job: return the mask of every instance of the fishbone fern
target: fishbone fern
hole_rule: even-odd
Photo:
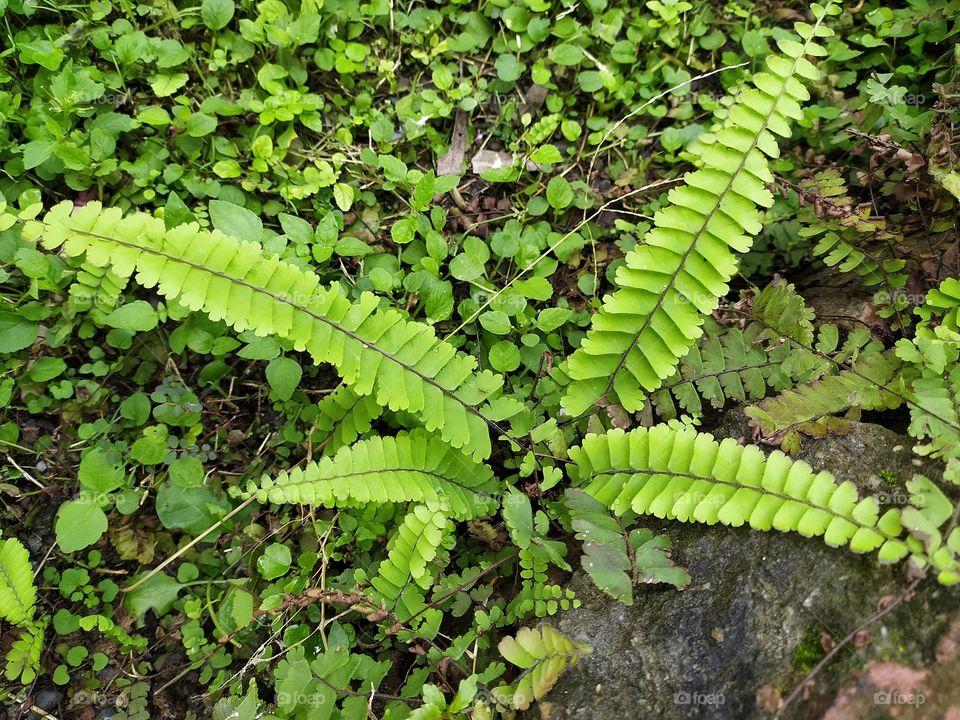
[[[494,512],[498,504],[491,470],[448,446],[438,437],[419,430],[390,437],[376,436],[341,449],[334,455],[279,474],[275,479],[264,475],[259,484],[250,482],[245,497],[255,495],[260,502],[295,503],[333,507],[360,507],[370,503],[425,503],[446,501],[451,518],[469,519]]]
[[[35,679],[38,668],[44,633],[47,622],[46,618],[35,619],[37,592],[28,551],[17,538],[0,539],[0,618],[18,627],[20,634],[13,642],[6,654],[4,676],[9,680],[19,679],[23,684],[29,684]]]
[[[69,307],[71,312],[87,312],[95,324],[103,326],[108,315],[116,309],[120,296],[130,277],[118,274],[108,266],[101,267],[88,263],[82,263],[69,290]]]
[[[914,448],[919,452],[949,459],[960,454],[960,373],[954,374],[960,352],[960,333],[951,329],[960,303],[960,283],[951,278],[929,293],[927,302],[915,311],[921,321],[914,340],[901,339],[897,344],[895,354],[905,364],[891,371],[892,352],[883,353],[885,359],[869,356],[878,354],[880,345],[864,330],[851,332],[838,352],[834,352],[838,330],[832,325],[821,326],[818,342],[813,344],[812,311],[806,316],[802,299],[787,285],[772,285],[762,292],[772,301],[758,312],[758,302],[754,302],[752,317],[766,328],[766,336],[783,339],[796,349],[796,357],[820,356],[825,376],[830,365],[842,379],[828,382],[829,393],[801,387],[798,393],[811,393],[823,413],[838,412],[850,406],[888,408],[906,404],[911,414],[910,434],[931,443]],[[789,400],[776,408],[779,419],[764,418],[762,411],[753,411],[762,429],[765,423],[770,432],[813,419],[807,408]],[[811,323],[809,328],[798,328],[793,320],[801,312]],[[799,437],[787,438],[787,447],[795,447]],[[828,332],[831,338],[826,343],[823,336]]]
[[[831,547],[848,546],[855,552],[877,551],[880,562],[894,562],[907,558],[917,570],[934,569],[940,582],[949,586],[960,581],[960,535],[952,503],[934,483],[919,475],[907,483],[912,497],[908,507],[889,509],[881,515],[879,501],[871,496],[860,498],[853,482],[837,483],[829,472],[814,472],[804,461],[793,462],[777,450],[767,457],[756,446],[741,446],[729,438],[717,443],[711,435],[659,424],[653,428],[586,436],[582,446],[571,449],[572,477],[582,482],[584,491],[619,516],[631,512],[690,522],[719,523],[736,527],[746,524],[757,530],[795,531],[808,537],[821,536]]]
[[[425,606],[424,593],[433,585],[433,574],[429,567],[436,557],[439,549],[451,530],[448,508],[441,502],[431,502],[425,505],[415,505],[401,523],[390,543],[387,557],[380,565],[377,574],[371,581],[377,599],[402,623],[422,611]]]
[[[772,348],[765,348],[758,339],[762,329],[759,325],[749,325],[744,329],[734,326],[720,328],[711,319],[705,325],[705,335],[682,360],[679,370],[651,398],[659,416],[665,419],[677,418],[679,410],[695,419],[704,414],[703,401],[707,401],[715,408],[721,408],[730,400],[739,401],[763,399],[769,390],[780,391],[791,386],[796,379],[785,374],[784,369],[791,352],[789,345],[780,344]]]
[[[36,586],[33,581],[33,573],[27,549],[15,538],[0,540],[0,617],[14,624],[24,623],[32,617],[37,594]]]
[[[494,694],[498,702],[518,710],[525,710],[535,700],[540,699],[552,688],[563,671],[591,652],[585,644],[574,642],[547,624],[538,629],[521,628],[515,637],[506,637],[499,643],[499,650],[505,659],[523,670],[515,685],[497,687]]]
[[[804,43],[784,39],[777,42],[786,56],[774,55],[766,60],[768,71],[755,74],[754,87],[742,90],[722,129],[702,141],[702,168],[685,176],[685,185],[668,193],[669,205],[654,216],[654,226],[617,271],[617,290],[605,300],[580,348],[568,359],[567,372],[572,381],[563,399],[563,407],[572,415],[581,415],[604,396],[632,412],[643,406],[642,390],[650,392],[659,388],[702,333],[703,316],[715,309],[738,265],[734,252],[746,252],[760,227],[758,207],[769,207],[774,199],[765,184],[772,181],[766,159],[780,156],[774,134],[788,139],[791,134],[789,119],[802,119],[800,104],[810,97],[797,75],[815,81],[820,73],[804,56],[826,54],[813,37],[828,37],[833,33],[821,24],[828,11],[814,4],[817,22],[813,27],[799,22],[796,28]]]
[[[380,310],[378,297],[365,292],[355,304],[350,302],[339,284],[321,288],[319,277],[264,253],[258,244],[239,241],[216,230],[206,232],[193,223],[166,229],[162,221],[140,212],[124,217],[118,209],[104,209],[96,202],[77,209],[65,201],[46,214],[39,230],[46,248],[61,248],[69,256],[85,255],[88,262],[101,267],[110,266],[120,277],[136,270],[138,282],[194,310],[202,310],[214,320],[224,320],[238,330],[252,329],[259,335],[275,335],[292,341],[297,350],[307,350],[316,362],[331,362],[357,395],[373,394],[380,405],[417,414],[428,430],[439,431],[445,441],[482,459],[490,454],[489,422],[483,415],[482,404],[496,395],[503,378],[488,371],[476,372],[476,360],[436,337],[431,327],[405,319],[396,309]]]
[[[854,208],[852,199],[846,195],[847,187],[838,171],[830,169],[817,174],[813,179],[802,183],[800,190],[810,212],[801,214],[807,225],[798,233],[805,238],[819,238],[811,253],[830,267],[836,267],[842,272],[857,272],[866,287],[881,285],[891,293],[904,286],[908,278],[902,271],[906,262],[893,255],[892,243],[898,240],[897,236],[886,229],[886,221],[882,218],[869,217],[865,212]],[[883,247],[872,247],[876,243]]]
[[[815,473],[804,461],[793,462],[777,450],[767,458],[756,446],[742,446],[728,438],[717,444],[712,435],[660,425],[647,430],[642,428],[625,433],[616,429],[604,435],[588,435],[581,446],[570,450],[577,478],[585,483],[584,490],[619,515],[627,511],[690,522],[719,523],[736,527],[746,524],[758,530],[795,530],[806,536],[822,536],[830,546],[848,546],[857,553],[880,549],[880,559],[890,561],[900,559],[906,554],[897,510],[887,511],[881,518],[875,497],[860,498],[853,482],[837,483],[829,472]]]
[[[814,327],[814,313],[788,283],[775,282],[745,300],[750,309],[746,326],[719,325],[711,319],[705,321],[705,335],[682,360],[677,372],[660,390],[650,395],[658,414],[663,420],[678,417],[678,407],[693,420],[703,415],[703,400],[720,409],[728,401],[762,400],[771,390],[789,396],[810,391],[796,385],[814,383],[843,371],[844,363],[856,361],[871,370],[889,363],[880,358],[866,358],[883,352],[882,344],[873,339],[868,328],[858,328],[846,334],[842,343],[840,329],[830,323]],[[771,435],[791,425],[809,421],[812,417],[803,404],[788,401],[784,403],[768,431]],[[823,410],[823,414],[844,410],[851,405],[820,391],[821,402],[834,403],[836,410]],[[864,393],[881,392],[877,386],[847,370],[846,375],[871,388]],[[761,409],[778,401],[771,398],[758,404]],[[734,316],[733,320],[742,322],[743,318]]]
[[[928,442],[914,448],[921,454],[944,458],[948,463],[948,474],[956,473],[960,479],[960,329],[957,324],[960,313],[960,280],[949,278],[928,293],[926,302],[915,311],[920,321],[914,341],[903,339],[897,343],[896,355],[918,369],[920,376],[913,381],[912,388],[916,402],[910,405],[911,421],[909,431],[912,436]]]
[[[902,378],[897,377],[902,365],[891,351],[883,352],[867,352],[848,368],[835,375],[829,375],[812,384],[802,384],[775,397],[768,398],[746,409],[746,414],[752,418],[751,424],[760,430],[764,437],[781,442],[783,450],[799,450],[799,433],[818,437],[828,433],[835,418],[830,417],[851,408],[867,410],[892,409],[900,406],[903,395]],[[896,378],[901,383],[900,394],[893,394]]]

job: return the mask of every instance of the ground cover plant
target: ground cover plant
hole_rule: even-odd
[[[70,5],[0,0],[4,39],[0,59],[0,453],[0,606],[4,662],[0,702],[39,715],[43,692],[70,718],[111,707],[115,717],[316,718],[494,718],[526,710],[591,651],[556,631],[548,619],[579,604],[567,581],[578,568],[620,603],[641,602],[646,583],[685,588],[691,580],[649,518],[799,533],[948,586],[960,582],[960,241],[957,234],[957,2],[858,5],[534,0],[482,2],[204,1]],[[841,432],[862,416],[908,431],[937,472],[900,478],[895,506],[792,457],[807,439]],[[797,287],[812,267],[866,293],[861,316],[820,314]],[[720,410],[741,402],[752,423],[752,443],[710,434]]]

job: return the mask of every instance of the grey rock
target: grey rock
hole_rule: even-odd
[[[28,704],[36,707],[43,711],[50,712],[56,711],[62,698],[62,693],[58,691],[50,689],[41,689],[35,693],[31,703]],[[22,715],[24,720],[40,720],[41,715],[31,710]]]
[[[656,521],[651,518],[640,522],[669,536],[673,544],[675,561],[689,570],[693,582],[681,592],[667,586],[639,587],[633,607],[624,607],[595,588],[587,575],[577,571],[571,583],[583,606],[549,621],[570,637],[592,646],[592,654],[566,672],[552,692],[530,713],[549,720],[575,719],[765,718],[773,714],[757,705],[757,691],[774,698],[788,695],[822,654],[821,634],[838,641],[875,612],[882,597],[899,595],[907,583],[903,566],[880,566],[874,556],[859,556],[798,535]],[[820,717],[829,708],[836,689],[857,669],[878,658],[909,664],[927,663],[940,634],[960,608],[960,591],[943,588],[928,579],[911,599],[873,626],[858,647],[848,646],[817,678],[805,700],[792,704],[785,717]],[[901,483],[914,472],[910,439],[877,425],[856,423],[848,435],[806,441],[800,455],[816,469],[831,469],[837,477],[857,482],[865,493],[888,492],[891,500],[900,500]],[[737,410],[722,420],[717,437],[750,435],[745,418]]]

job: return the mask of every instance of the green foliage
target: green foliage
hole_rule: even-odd
[[[735,326],[719,327],[707,319],[703,338],[683,357],[677,371],[661,388],[651,395],[656,412],[664,419],[676,419],[680,411],[693,417],[699,417],[704,413],[703,400],[715,408],[722,408],[728,402],[762,399],[771,391],[785,390],[797,380],[787,365],[792,349],[789,344],[779,343],[770,348],[763,346],[759,337],[765,330],[758,324],[752,324],[743,329]]]
[[[0,539],[0,617],[14,624],[22,624],[32,618],[37,597],[37,590],[33,580],[33,572],[27,549],[15,538]]]
[[[565,505],[571,516],[571,523],[578,539],[583,543],[584,559],[582,565],[598,587],[610,596],[627,605],[633,605],[633,588],[639,583],[667,582],[681,589],[691,581],[685,569],[675,566],[669,559],[670,542],[665,536],[654,536],[649,529],[639,528],[628,531],[618,518],[611,517],[604,506],[585,492],[571,488],[565,492]]]
[[[896,376],[902,365],[892,353],[867,350],[846,368],[833,375],[829,375],[809,384],[802,384],[747,408],[745,413],[752,418],[751,422],[765,438],[778,440],[785,450],[796,451],[799,447],[801,433],[814,437],[821,437],[832,430],[841,429],[845,423],[833,416],[851,408],[867,410],[893,409],[900,406],[903,397],[902,388],[897,392]]]
[[[251,329],[259,335],[274,335],[290,340],[296,349],[308,351],[316,362],[330,362],[359,395],[373,394],[381,405],[418,414],[428,430],[438,431],[445,441],[482,459],[490,454],[489,431],[482,407],[498,390],[503,380],[490,372],[474,373],[475,361],[434,336],[432,328],[407,320],[395,310],[378,311],[379,300],[371,294],[362,295],[357,303],[350,303],[339,284],[321,288],[319,277],[264,253],[260,246],[188,224],[166,229],[161,221],[143,214],[123,216],[118,210],[103,210],[98,202],[75,209],[66,201],[47,213],[36,230],[47,248],[61,248],[71,256],[85,255],[88,263],[111,266],[120,274],[136,271],[140,284],[157,288],[164,296],[194,310],[202,310],[216,320],[223,320],[240,330]]]
[[[643,515],[797,530],[957,583],[960,540],[951,485],[960,484],[960,283],[956,277],[956,125],[953,4],[866,5],[855,13],[804,5],[793,34],[775,7],[683,2],[494,3],[200,2],[187,9],[95,3],[57,7],[11,0],[0,12],[10,27],[0,67],[0,437],[3,527],[53,542],[35,582],[24,547],[7,530],[0,557],[21,571],[0,581],[0,605],[13,612],[0,703],[27,707],[35,690],[55,685],[78,706],[83,693],[131,720],[148,720],[151,696],[170,680],[162,659],[178,657],[199,716],[236,720],[330,717],[493,720],[541,697],[585,649],[547,628],[517,629],[580,604],[567,585],[575,564],[620,602],[644,602],[645,583],[687,584],[665,538],[643,526]],[[802,435],[841,432],[862,412],[898,428],[905,408],[918,452],[944,462],[943,483],[915,475],[904,507],[885,507],[803,464],[693,432],[733,403],[749,403],[758,441],[795,450]],[[822,310],[813,283],[865,292],[861,309]],[[804,273],[810,257],[828,266]]]
[[[387,556],[379,567],[377,575],[371,581],[377,599],[402,623],[425,609],[423,592],[431,587],[434,579],[430,567],[445,538],[450,533],[449,509],[439,502],[426,505],[417,505],[407,514],[390,543]]]
[[[446,445],[439,437],[418,430],[392,437],[374,437],[343,448],[334,455],[279,474],[276,478],[264,477],[259,484],[251,483],[244,496],[255,495],[260,502],[299,503],[332,507],[361,507],[371,503],[438,502],[445,501],[453,518],[467,519],[492,512],[496,505],[490,469]]]
[[[27,686],[36,679],[40,670],[40,659],[43,648],[44,634],[46,624],[45,620],[25,622],[20,628],[20,633],[6,652],[4,676],[7,680],[17,681]]]
[[[315,427],[316,433],[325,455],[331,455],[344,446],[352,443],[372,428],[372,422],[383,413],[383,409],[371,395],[357,395],[349,386],[341,385],[317,404],[318,414]]]
[[[903,338],[897,343],[896,353],[899,358],[911,363],[920,373],[911,385],[916,400],[910,404],[911,415],[910,434],[920,440],[929,440],[915,448],[920,454],[946,458],[951,468],[960,460],[960,333],[957,326],[957,315],[960,310],[960,283],[951,277],[929,293],[926,303],[915,310],[922,324],[912,342]],[[940,323],[931,323],[931,318],[940,318]]]
[[[539,629],[521,628],[515,637],[505,637],[499,644],[500,653],[509,662],[522,670],[516,683],[495,689],[498,702],[518,710],[526,710],[533,701],[541,699],[555,684],[564,670],[573,665],[590,652],[582,643],[576,643],[548,625],[543,625]]]
[[[786,56],[770,55],[765,62],[769,71],[754,75],[753,86],[740,92],[721,130],[702,141],[702,168],[685,176],[685,185],[668,193],[669,205],[654,216],[653,228],[629,254],[617,274],[618,290],[605,300],[579,350],[568,360],[567,371],[573,382],[564,397],[564,408],[575,417],[584,413],[603,396],[634,412],[642,406],[641,389],[649,392],[658,389],[701,334],[702,316],[716,310],[718,298],[725,295],[737,265],[733,252],[746,252],[760,227],[757,206],[769,207],[774,199],[764,184],[773,181],[766,160],[780,155],[775,135],[790,138],[790,120],[803,119],[800,103],[810,98],[797,76],[816,81],[820,73],[803,56],[827,54],[812,38],[833,35],[822,23],[827,11],[814,5],[818,18],[815,26],[797,26],[803,43],[785,39],[778,41]]]
[[[587,435],[581,447],[571,448],[570,455],[576,466],[576,479],[583,483],[583,490],[619,515],[629,511],[688,522],[719,523],[735,527],[746,525],[759,530],[796,531],[807,537],[820,536],[831,546],[849,545],[855,553],[881,549],[881,558],[902,546],[896,513],[890,510],[881,517],[875,497],[859,498],[855,484],[849,481],[838,484],[829,472],[815,473],[804,461],[794,462],[778,451],[767,457],[755,446],[740,446],[730,437],[717,444],[712,435],[660,424],[648,430],[640,428],[627,433],[616,429],[604,435]]]
[[[800,191],[807,211],[801,218],[805,224],[800,233],[801,237],[818,240],[811,252],[829,267],[835,267],[841,272],[856,272],[865,287],[882,287],[879,297],[882,317],[898,314],[898,324],[903,324],[900,314],[907,306],[906,294],[901,290],[907,282],[907,276],[902,272],[907,262],[899,257],[895,248],[900,238],[887,230],[885,219],[871,217],[866,208],[854,208],[852,199],[846,195],[847,187],[838,170],[830,169],[817,174],[813,179],[802,183]]]
[[[35,619],[37,592],[28,550],[15,538],[0,539],[0,618],[19,627],[19,633],[6,653],[4,677],[8,680],[18,680],[24,684],[33,683],[39,670],[46,618]]]

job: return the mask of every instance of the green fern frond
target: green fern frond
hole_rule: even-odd
[[[752,419],[751,424],[759,430],[765,438],[782,440],[784,449],[799,450],[799,432],[819,438],[831,430],[832,417],[851,408],[866,410],[893,409],[901,405],[904,387],[895,387],[895,379],[902,364],[893,353],[875,350],[861,355],[850,368],[841,370],[838,374],[826,376],[814,383],[803,384],[747,408],[745,412]]]
[[[960,364],[955,364],[950,370],[938,375],[928,375],[914,380],[913,391],[917,403],[922,409],[911,407],[911,422],[909,429],[911,436],[930,441],[914,449],[923,454],[946,458],[960,458]],[[957,362],[955,353],[953,362]]]
[[[434,576],[429,567],[436,557],[439,549],[451,531],[448,508],[442,502],[431,502],[425,505],[417,505],[407,514],[390,543],[387,557],[379,566],[377,575],[370,581],[375,591],[375,598],[394,614],[399,622],[404,622],[420,612],[425,607],[424,594],[432,586]]]
[[[26,622],[32,617],[37,596],[37,590],[33,580],[33,573],[28,550],[15,538],[0,539],[0,617],[14,624],[21,624]]]
[[[800,214],[807,224],[798,232],[803,238],[820,238],[812,251],[813,256],[822,258],[827,267],[836,267],[843,273],[856,271],[867,287],[882,285],[892,290],[903,286],[908,278],[902,272],[906,262],[893,255],[892,243],[899,239],[886,229],[886,219],[868,215],[866,210],[854,208],[852,199],[846,195],[847,187],[838,170],[831,168],[818,173],[815,177],[801,182],[801,191],[809,204],[805,208],[811,212]],[[878,243],[883,246],[875,250],[870,243]],[[883,258],[881,253],[891,254]]]
[[[274,335],[291,340],[297,350],[307,350],[317,363],[329,362],[358,395],[373,394],[380,405],[417,414],[427,429],[439,432],[445,441],[481,460],[491,452],[488,424],[499,428],[483,416],[482,405],[499,391],[503,378],[488,371],[476,372],[476,360],[436,337],[432,327],[406,319],[394,309],[380,310],[378,297],[366,292],[352,304],[339,284],[321,288],[319,277],[265,253],[258,244],[240,241],[216,231],[204,231],[195,222],[166,229],[162,221],[140,212],[124,216],[117,208],[103,209],[98,202],[74,209],[68,201],[53,208],[42,220],[43,244],[49,249],[61,247],[71,257],[83,255],[95,266],[109,266],[121,276],[136,270],[138,282],[195,311],[201,310],[215,320],[223,320],[238,330],[252,329],[259,335]]]
[[[542,699],[556,683],[563,671],[590,653],[590,649],[584,644],[575,642],[548,625],[544,625],[539,629],[521,628],[514,637],[504,637],[499,644],[500,653],[506,660],[523,671],[515,684],[496,688],[494,694],[499,703],[517,710],[526,710],[533,701]]]
[[[705,325],[705,335],[682,360],[679,370],[651,398],[659,417],[666,419],[678,418],[678,409],[695,418],[703,415],[703,400],[719,410],[730,400],[739,402],[761,399],[771,391],[781,391],[790,386],[794,380],[782,371],[791,355],[791,347],[781,343],[767,349],[760,341],[761,326],[754,324],[741,328],[734,326],[720,328],[709,318]]]
[[[520,589],[510,602],[507,609],[507,617],[511,622],[515,622],[531,614],[539,618],[554,615],[561,610],[579,607],[581,603],[573,591],[558,584],[549,582],[548,572],[551,560],[560,561],[565,569],[569,570],[569,566],[558,556],[553,553],[557,541],[540,540],[519,551],[518,555],[519,573],[521,584]]]
[[[110,618],[100,614],[93,614],[79,618],[79,626],[86,631],[96,630],[119,645],[122,652],[126,652],[132,649],[143,651],[147,645],[147,639],[142,636],[132,636]]]
[[[825,324],[816,329],[813,323],[814,315],[791,285],[776,281],[749,298],[749,314],[739,310],[740,303],[727,309],[738,310],[733,320],[748,321],[742,328],[737,325],[721,326],[709,318],[705,321],[703,337],[682,360],[677,372],[651,398],[660,417],[669,420],[679,416],[678,409],[696,419],[703,414],[703,400],[720,409],[729,400],[740,402],[763,399],[770,391],[781,392],[801,383],[811,383],[838,372],[837,368],[867,353],[879,354],[883,348],[866,328],[858,328],[846,334],[841,345],[839,329],[835,325]]]
[[[763,339],[785,337],[807,346],[813,342],[815,334],[814,320],[815,316],[814,311],[806,306],[805,301],[795,290],[794,286],[781,280],[774,280],[753,297],[750,310],[751,317],[766,328],[768,332],[760,334]]]
[[[43,646],[43,641],[47,620],[43,618],[36,621],[30,621],[20,626],[20,634],[12,643],[6,655],[4,677],[9,681],[18,681],[24,685],[30,685],[37,677],[40,666],[40,658]]]
[[[660,425],[647,429],[642,428],[625,433],[616,429],[603,435],[588,435],[581,446],[570,450],[573,476],[584,484],[582,489],[619,515],[629,511],[688,522],[717,523],[738,527],[747,524],[758,530],[796,531],[805,536],[822,536],[830,546],[848,546],[857,553],[879,549],[881,560],[899,560],[908,551],[902,541],[898,510],[890,510],[880,518],[877,498],[859,498],[856,486],[849,481],[838,484],[829,472],[815,473],[804,461],[795,462],[776,450],[768,458],[756,446],[742,446],[729,438],[718,444],[712,435]]]
[[[913,401],[910,405],[911,421],[909,428],[909,435],[927,443],[916,446],[915,450],[921,454],[955,460],[960,459],[960,340],[942,340],[933,336],[932,331],[922,328],[913,342],[905,339],[898,342],[896,349],[897,356],[910,363],[919,371],[919,376],[912,383]],[[942,325],[937,331],[942,333],[944,329]]]
[[[907,364],[898,369],[890,381],[882,382],[887,362],[874,359],[864,366],[869,372],[862,372],[857,365],[880,348],[865,329],[850,333],[839,351],[835,351],[838,333],[834,326],[822,325],[816,347],[812,343],[813,328],[798,330],[796,322],[785,312],[780,316],[768,306],[758,311],[755,301],[752,314],[742,313],[765,325],[767,337],[788,339],[796,351],[791,357],[805,363],[811,358],[820,357],[822,370],[811,379],[839,374],[858,387],[854,400],[876,401],[879,407],[895,407],[897,403],[907,405],[912,417],[911,434],[919,439],[940,437],[927,450],[945,458],[953,452],[960,453],[956,438],[960,438],[960,400],[951,388],[955,383],[945,374],[956,364],[948,358],[960,355],[960,335],[950,329],[947,322],[937,325],[935,330],[920,324],[914,342],[902,338],[896,345],[896,355]],[[960,307],[960,282],[955,287],[948,281],[941,286],[946,292],[930,291],[931,301],[916,310],[924,324],[941,315],[949,315],[955,307]],[[781,285],[777,291],[780,298],[774,305],[784,310],[789,307],[794,315],[803,305],[790,286]],[[841,409],[848,407],[837,399],[832,405]],[[781,424],[791,423],[789,410]],[[775,422],[768,426],[775,433]],[[890,353],[886,353],[887,361],[892,361]],[[793,414],[794,420],[801,416]]]
[[[686,570],[673,564],[669,555],[671,544],[666,536],[656,536],[647,528],[638,528],[628,531],[618,519],[611,516],[605,506],[582,490],[569,488],[564,495],[564,504],[570,514],[572,526],[578,539],[583,543],[584,556],[581,565],[597,586],[604,592],[625,605],[633,605],[633,588],[640,583],[669,583],[680,589],[692,580]]]
[[[503,498],[501,515],[512,540],[519,548],[518,559],[521,587],[508,605],[507,616],[515,621],[532,612],[538,617],[544,617],[578,604],[574,593],[548,581],[548,568],[552,564],[567,571],[571,569],[564,559],[566,549],[563,544],[546,538],[537,528],[530,499],[526,494],[516,491],[511,491]]]
[[[817,26],[797,25],[804,42],[778,41],[784,54],[767,58],[768,71],[756,74],[752,87],[742,90],[721,131],[701,141],[703,168],[685,175],[685,185],[668,193],[669,205],[654,215],[653,227],[616,272],[617,291],[606,297],[579,349],[568,359],[567,372],[572,381],[563,399],[563,408],[575,417],[582,414],[604,396],[633,413],[643,406],[643,393],[657,390],[673,373],[678,362],[701,335],[703,316],[715,310],[737,268],[736,254],[747,251],[761,226],[758,206],[769,207],[774,199],[765,184],[772,181],[766,159],[780,156],[774,134],[790,138],[790,120],[803,119],[800,103],[810,98],[798,76],[817,80],[819,72],[804,56],[826,54],[813,38],[833,34],[820,24],[824,16],[821,7]]]
[[[960,582],[960,528],[956,527],[954,522],[947,523],[954,518],[956,511],[952,503],[938,486],[922,475],[916,475],[906,484],[911,498],[910,505],[902,510],[901,523],[914,536],[908,541],[912,548],[911,563],[918,569],[922,571],[930,567],[937,571],[938,582],[945,585],[953,585]]]
[[[438,437],[421,430],[416,430],[393,437],[373,437],[343,448],[334,455],[279,474],[275,479],[264,475],[259,484],[250,483],[245,496],[255,495],[260,502],[295,503],[333,507],[360,507],[372,503],[424,503],[446,501],[452,518],[467,519],[494,513],[499,505],[490,468],[449,447]]]
[[[322,453],[327,456],[335,454],[339,449],[354,442],[363,434],[370,430],[373,421],[383,413],[383,407],[370,395],[359,395],[348,386],[341,385],[317,404],[318,414],[316,419],[314,431],[319,437],[319,441],[322,445]]]

